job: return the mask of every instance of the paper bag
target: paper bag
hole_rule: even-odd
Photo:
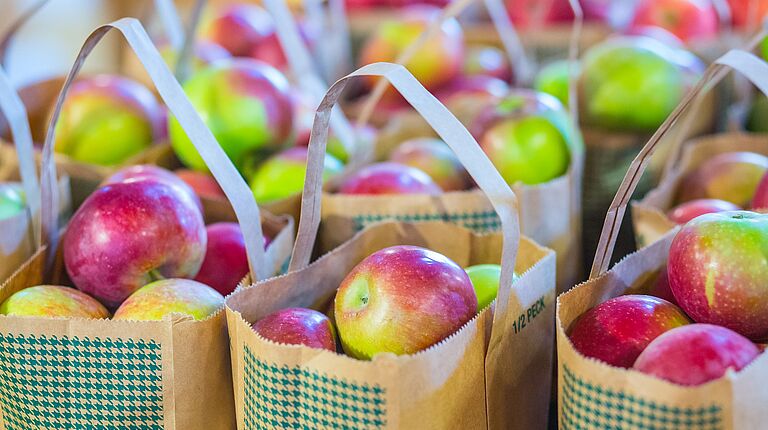
[[[738,373],[732,371],[717,380],[695,387],[681,386],[631,370],[614,367],[582,355],[575,350],[567,335],[570,326],[583,312],[608,299],[623,294],[640,285],[665,265],[669,249],[676,230],[671,231],[653,244],[630,255],[608,270],[619,226],[630,198],[652,154],[664,136],[671,131],[702,90],[718,82],[731,67],[755,81],[767,84],[768,65],[746,51],[730,51],[709,68],[695,89],[686,97],[643,148],[630,167],[608,212],[589,280],[559,297],[556,316],[558,361],[559,423],[562,430],[590,428],[632,429],[636,428],[718,430],[740,430],[764,428],[768,418],[764,405],[768,397],[764,387],[768,371],[768,354],[762,354],[750,365]]]
[[[0,428],[73,428],[232,429],[235,422],[230,361],[224,309],[203,320],[177,315],[158,321],[126,321],[0,316],[0,370]],[[57,99],[43,151],[42,183],[42,234],[45,245],[0,288],[0,301],[25,287],[66,278],[57,249],[60,230],[54,208],[58,199],[55,186],[56,165],[53,161],[54,127],[68,89],[88,55],[99,41],[112,29],[118,30],[141,59],[161,96],[187,133],[231,201],[245,238],[251,278],[263,279],[277,273],[285,257],[275,253],[288,248],[284,243],[265,250],[259,211],[249,189],[193,108],[138,21],[126,18],[98,28],[87,39]],[[49,259],[56,263],[47,271]],[[276,241],[288,233],[282,231]]]
[[[553,253],[520,236],[516,198],[466,129],[400,65],[377,63],[363,67],[333,85],[318,109],[312,133],[299,232],[288,275],[240,289],[227,300],[238,428],[434,428],[523,429],[542,428],[546,425],[551,376],[551,323],[555,265]],[[367,229],[309,266],[313,246],[320,223],[322,178],[320,172],[326,148],[329,113],[350,79],[359,76],[385,76],[422,113],[456,154],[490,200],[500,220],[501,233],[481,235],[448,223],[381,223]],[[444,254],[463,266],[481,263],[500,263],[503,267],[497,300],[450,337],[419,353],[401,356],[382,354],[368,362],[327,351],[273,343],[257,336],[250,324],[278,309],[296,306],[325,310],[343,278],[361,259],[385,247],[404,244],[423,246]],[[512,268],[523,276],[512,284]]]

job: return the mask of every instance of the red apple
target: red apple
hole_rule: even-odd
[[[756,153],[746,152],[732,152],[717,155],[707,160],[683,179],[679,189],[678,201],[685,202],[697,199],[716,199],[728,201],[742,207],[749,207],[759,183],[768,170],[768,157]]]
[[[157,166],[144,164],[146,165],[135,165],[126,167],[114,173],[102,182],[100,186],[123,182],[135,182],[145,180],[153,180],[165,183],[177,191],[182,195],[192,199],[202,212],[202,204],[198,196],[189,185],[171,171]]]
[[[390,156],[391,161],[416,168],[428,174],[435,183],[444,191],[458,191],[465,190],[471,186],[472,182],[471,178],[457,157],[447,144],[438,138],[417,138],[403,142]]]
[[[107,318],[111,315],[104,306],[92,297],[76,289],[62,286],[48,285],[39,285],[20,290],[9,297],[0,305],[0,315],[25,316],[61,317],[76,318],[93,318],[98,319]]]
[[[413,246],[393,246],[373,253],[358,264],[342,282],[335,297],[334,314],[342,345],[346,353],[359,359],[370,359],[379,353],[411,354],[427,348],[451,335],[476,315],[478,303],[474,289],[467,273],[454,262],[443,255],[427,249]]]
[[[216,199],[221,199],[226,197],[223,191],[213,176],[209,173],[201,172],[185,169],[175,170],[175,175],[189,186],[199,198]]]
[[[679,306],[671,290],[669,283],[667,265],[661,270],[657,277],[654,281],[648,293],[649,295],[663,299],[671,303]]]
[[[689,42],[693,40],[710,39],[716,37],[718,30],[718,19],[717,12],[709,0],[641,0],[636,8],[634,17],[629,28],[650,27],[660,27],[666,29],[685,42]]]
[[[521,28],[534,27],[540,27],[547,24],[570,21],[574,18],[573,13],[568,0],[505,0],[506,7],[511,19],[515,25]]]
[[[765,253],[768,248],[768,216],[751,212],[739,211],[703,215],[684,225],[674,238],[670,249],[668,266],[670,287],[681,308],[697,322],[721,325],[754,340],[759,340],[768,336],[768,261]]]
[[[253,330],[261,336],[274,342],[293,345],[303,345],[308,347],[336,351],[336,337],[334,328],[330,320],[326,315],[314,310],[302,308],[286,308],[270,314],[253,324]]]
[[[676,306],[660,298],[644,295],[627,295],[610,299],[588,310],[573,323],[570,329],[569,337],[575,349],[585,356],[600,360],[610,365],[627,368],[631,367],[639,355],[651,341],[670,329],[690,323],[685,314]]]
[[[734,26],[738,27],[759,26],[766,15],[768,15],[768,0],[728,0]]]
[[[416,168],[393,162],[382,162],[370,165],[363,168],[344,179],[338,190],[339,194],[438,194],[442,192],[439,186],[424,172]]]
[[[688,386],[696,386],[722,377],[728,369],[739,371],[753,361],[760,353],[758,347],[748,339],[727,328],[708,324],[691,324],[669,330],[651,342],[638,358],[633,367],[637,370],[677,384]]]
[[[468,47],[463,67],[463,75],[468,76],[473,76],[480,75],[493,77],[508,82],[512,81],[512,71],[509,60],[503,51],[493,46],[476,46],[472,47]]]
[[[753,198],[751,205],[751,209],[768,209],[768,173],[765,173],[759,183],[755,192]]]
[[[736,211],[742,208],[728,201],[713,199],[699,199],[683,203],[668,211],[668,217],[677,224],[684,224],[699,216],[704,214],[721,212],[726,211]]]
[[[201,320],[206,318],[222,308],[224,303],[224,297],[216,291],[210,287],[195,281],[186,279],[163,279],[141,287],[125,300],[115,312],[113,319],[118,320],[142,320],[146,321],[161,320],[171,314],[181,314],[190,316],[196,320]]]
[[[175,189],[163,182],[146,180],[111,184],[100,188],[90,196],[77,211],[70,222],[63,240],[64,260],[67,272],[77,288],[97,298],[108,307],[113,309],[135,291],[158,277],[193,277],[198,271],[203,260],[206,244],[206,234],[202,214],[191,198],[183,198]]]

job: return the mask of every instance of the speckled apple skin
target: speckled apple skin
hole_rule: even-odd
[[[768,216],[745,211],[705,214],[684,225],[674,239],[670,249],[668,266],[670,287],[681,308],[696,322],[720,325],[731,329],[753,340],[758,340],[768,337],[768,261],[765,256],[768,251]]]
[[[451,149],[442,140],[433,138],[418,138],[403,142],[390,156],[391,161],[416,168],[428,174],[437,185],[444,191],[459,191],[468,189],[471,184],[471,178]]]
[[[768,157],[756,153],[746,152],[731,152],[717,155],[709,159],[685,177],[679,187],[678,201],[685,202],[697,199],[716,199],[725,200],[745,208],[749,207],[757,189],[758,185],[768,169]]]
[[[201,212],[190,198],[183,199],[169,186],[160,181],[143,181],[108,185],[97,190],[85,201],[72,218],[63,241],[64,260],[67,272],[77,288],[95,297],[109,308],[114,309],[134,291],[153,280],[150,272],[155,271],[163,277],[193,277],[198,271],[203,260],[206,244],[206,232]]]
[[[729,368],[739,371],[755,359],[760,353],[758,347],[748,339],[727,328],[708,324],[692,324],[676,328],[663,334],[650,343],[646,349],[641,353],[633,367],[637,370],[677,384],[688,386],[696,386],[722,377]]]
[[[365,167],[344,179],[338,190],[340,194],[386,195],[401,194],[439,194],[443,191],[428,175],[419,169],[392,162],[382,162],[373,164]]]
[[[202,204],[198,196],[192,188],[184,181],[169,170],[157,166],[144,164],[145,165],[134,165],[123,168],[113,174],[102,182],[102,186],[115,183],[126,182],[132,182],[144,180],[154,180],[166,183],[183,195],[192,199],[201,211],[203,210]]]
[[[275,342],[294,345],[303,345],[309,347],[336,351],[336,337],[334,328],[330,320],[326,315],[314,310],[303,308],[286,308],[270,314],[253,324],[252,329],[263,337]]]
[[[715,199],[698,199],[683,203],[675,207],[668,212],[668,218],[677,224],[684,224],[701,215],[727,211],[737,211],[743,209],[731,202]]]
[[[568,335],[575,349],[585,356],[597,359],[613,366],[628,368],[632,366],[639,355],[651,341],[663,333],[673,328],[688,324],[691,322],[678,307],[660,298],[644,295],[626,295],[610,299],[588,310],[573,323]]]
[[[178,313],[188,315],[197,320],[205,319],[223,306],[224,297],[212,288],[208,286],[192,280],[184,279],[166,279],[153,282],[140,288],[127,299],[122,304],[115,312],[113,319],[118,320],[142,320],[146,321],[161,320],[167,315]]]
[[[50,285],[40,285],[23,289],[13,294],[0,305],[0,314],[15,316],[33,316],[56,317],[87,318],[101,319],[111,316],[106,308],[94,298],[76,289],[67,287]]]
[[[378,353],[387,352],[399,355],[411,354],[429,347],[453,334],[476,314],[478,303],[471,281],[465,271],[454,262],[441,254],[417,246],[394,246],[375,252],[358,264],[341,283],[334,302],[334,316],[345,353],[360,359],[369,359]],[[359,287],[367,288],[367,304],[362,304]]]

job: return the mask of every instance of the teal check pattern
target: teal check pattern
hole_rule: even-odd
[[[422,214],[399,214],[395,215],[383,214],[377,214],[357,215],[353,217],[356,230],[359,231],[372,224],[387,221],[407,222],[411,223],[437,221],[447,222],[460,225],[477,233],[497,232],[501,227],[501,222],[494,210],[480,212],[464,213]]]
[[[571,372],[568,366],[563,366],[563,388],[560,423],[561,430],[585,430],[600,429],[623,430],[637,429],[652,430],[720,430],[725,428],[722,415],[722,408],[714,404],[704,407],[689,408],[670,406],[603,387],[587,382]]]
[[[303,430],[326,429],[370,430],[384,428],[386,424],[386,402],[384,389],[377,385],[352,383],[329,375],[295,366],[278,365],[259,360],[246,345],[244,351],[245,360],[244,425],[247,430],[264,429],[299,429]]]
[[[0,334],[0,406],[6,428],[10,430],[31,429],[134,429],[159,430],[163,428],[161,357],[160,343],[140,340]]]

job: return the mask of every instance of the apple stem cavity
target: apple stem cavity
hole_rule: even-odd
[[[348,309],[353,312],[359,312],[363,310],[367,307],[370,300],[370,291],[368,279],[361,278],[354,281],[347,293],[342,299],[344,304],[344,308]]]

